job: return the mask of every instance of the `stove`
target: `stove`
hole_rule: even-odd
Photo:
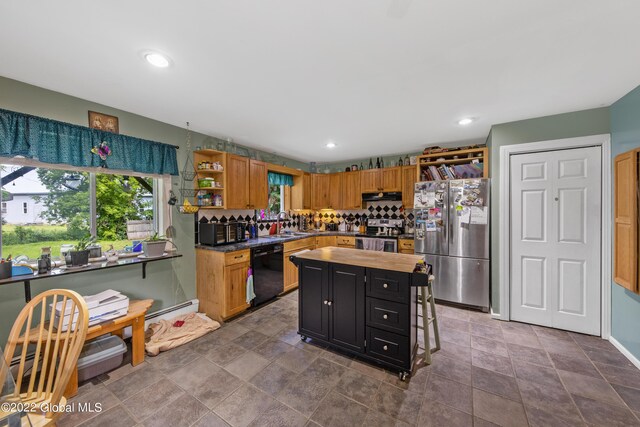
[[[397,252],[397,234],[392,234],[392,230],[397,230],[398,234],[403,233],[404,220],[392,219],[369,219],[367,225],[365,234],[358,234],[355,239],[356,249],[360,249],[389,252]]]

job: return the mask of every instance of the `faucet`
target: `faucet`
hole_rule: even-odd
[[[281,219],[288,219],[288,214],[286,211],[282,211],[278,213],[277,217],[277,221],[276,234],[280,234],[281,232]],[[281,218],[281,216],[283,213],[285,217]]]

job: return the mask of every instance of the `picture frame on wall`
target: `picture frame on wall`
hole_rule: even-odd
[[[119,132],[119,124],[118,117],[97,112],[92,111],[88,111],[89,128],[96,129],[113,133],[118,134]]]

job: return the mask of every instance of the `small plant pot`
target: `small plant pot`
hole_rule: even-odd
[[[12,262],[3,262],[5,263],[0,263],[0,279],[7,279],[12,277]]]
[[[143,251],[145,257],[150,258],[161,257],[164,253],[166,245],[166,240],[160,241],[147,241],[143,242]]]
[[[72,266],[83,266],[89,263],[89,255],[90,251],[88,250],[84,250],[82,251],[71,251],[70,253]]]

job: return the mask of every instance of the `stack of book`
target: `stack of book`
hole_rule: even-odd
[[[422,169],[422,180],[427,181],[436,181],[454,179],[479,178],[483,176],[483,163],[469,163],[471,164],[449,165],[444,165],[436,166],[432,165]]]
[[[91,326],[126,315],[128,311],[129,303],[129,298],[117,291],[113,290],[107,290],[98,294],[83,297],[89,309],[89,326]],[[63,307],[62,301],[56,303],[54,324],[57,328],[61,314],[63,317],[61,331],[67,331],[70,322],[75,326],[78,314],[77,309],[72,318],[71,311],[71,302],[67,301],[64,313],[62,313]]]

